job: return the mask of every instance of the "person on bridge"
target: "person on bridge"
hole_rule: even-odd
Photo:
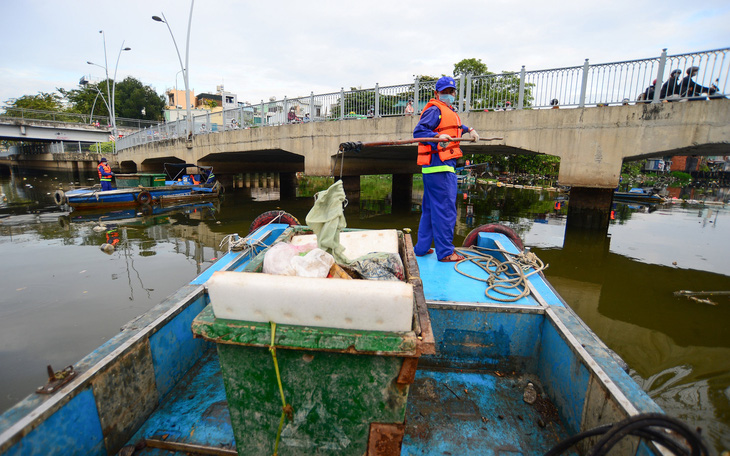
[[[456,262],[465,258],[454,251],[453,238],[457,213],[456,208],[457,178],[455,173],[456,159],[463,155],[457,142],[450,142],[454,138],[460,138],[465,131],[470,134],[472,141],[478,141],[479,136],[474,129],[463,125],[453,107],[456,84],[453,78],[445,76],[436,81],[435,96],[427,103],[413,132],[414,138],[434,138],[439,140],[419,144],[417,164],[422,166],[424,193],[422,204],[422,213],[418,230],[418,239],[414,250],[416,255],[421,256],[435,252],[431,247],[433,241],[438,260],[446,262]]]
[[[683,97],[697,97],[705,93],[709,95],[714,95],[717,90],[715,87],[705,87],[695,82],[692,78],[696,76],[699,70],[698,66],[692,66],[685,71],[687,75],[682,80],[680,86],[680,95]]]
[[[682,73],[680,69],[676,69],[671,72],[668,80],[661,86],[660,95],[660,100],[677,98],[680,93],[680,88],[679,79]]]
[[[98,166],[98,172],[100,180],[101,186],[101,191],[113,190],[111,182],[113,175],[114,175],[108,163],[106,158],[101,158],[100,162]]]

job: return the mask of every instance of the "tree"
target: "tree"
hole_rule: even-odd
[[[106,92],[106,86],[97,84],[86,84],[77,89],[73,89],[69,90],[61,88],[57,90],[67,99],[71,106],[68,109],[69,112],[92,115],[96,117],[109,117],[109,112],[106,105],[109,99]]]
[[[115,96],[116,102],[116,116],[135,119],[152,120],[162,120],[165,103],[164,97],[158,94],[149,86],[145,86],[138,80],[132,77],[127,77],[122,81],[117,83]]]
[[[11,116],[18,114],[11,112],[15,109],[28,109],[59,112],[63,111],[62,97],[56,93],[39,92],[38,95],[24,95],[18,98],[12,99],[5,101],[6,106],[6,115]]]
[[[471,76],[486,75],[492,74],[494,73],[488,72],[488,68],[486,64],[481,61],[481,59],[469,58],[471,59],[464,59],[454,65],[454,69],[453,73],[455,78],[456,78],[462,75],[473,75]]]

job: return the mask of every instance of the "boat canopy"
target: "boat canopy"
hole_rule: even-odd
[[[176,181],[186,175],[195,174],[200,174],[200,182],[206,184],[212,182],[214,179],[213,170],[213,166],[199,166],[194,164],[182,163],[164,163],[164,170],[168,180]]]

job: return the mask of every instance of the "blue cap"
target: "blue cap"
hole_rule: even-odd
[[[436,82],[435,89],[436,91],[440,92],[448,88],[452,88],[456,89],[456,87],[455,80],[451,77],[447,76],[443,76]]]
[[[102,158],[101,157],[100,162],[107,162],[107,159],[106,158]]]

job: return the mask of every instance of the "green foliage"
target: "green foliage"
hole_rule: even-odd
[[[149,86],[145,86],[138,80],[132,77],[127,77],[122,81],[117,83],[115,96],[116,102],[116,115],[119,117],[155,121],[163,119],[163,112],[165,105],[165,101],[163,96],[159,95]],[[145,114],[141,114],[144,107]]]
[[[671,177],[678,180],[679,181],[685,182],[689,182],[691,179],[691,175],[687,173],[679,171],[671,171],[670,174]]]
[[[60,112],[63,111],[62,97],[56,93],[39,92],[37,95],[25,95],[18,98],[12,99],[5,101],[6,106],[6,112],[4,115],[12,117],[18,114],[13,108],[52,111]]]
[[[494,74],[489,72],[486,64],[480,59],[471,58],[469,59],[464,59],[454,65],[454,69],[453,74],[455,78],[461,75],[473,75],[471,76],[481,75]]]
[[[622,172],[621,170],[622,177],[633,177],[638,176],[641,172],[645,164],[646,160],[641,160],[639,161],[624,162],[622,166]]]
[[[110,141],[108,142],[100,143],[98,144],[99,148],[99,152],[102,154],[111,154],[115,151],[115,147],[114,142]]]
[[[478,154],[472,156],[472,160],[473,164],[488,163],[491,170],[501,172],[528,174],[536,174],[551,177],[557,177],[559,169],[560,158],[548,155],[530,155],[526,154],[520,155],[490,155]]]
[[[369,200],[385,200],[392,191],[392,175],[364,175],[360,177],[360,184],[361,198]]]
[[[59,93],[47,93],[41,92],[37,95],[27,95],[6,101],[6,116],[13,116],[18,114],[13,112],[14,108],[73,113],[91,115],[93,110],[93,116],[110,116],[105,102],[110,102],[106,88],[107,80],[94,84],[88,84],[80,88],[67,90],[62,88],[57,89]],[[164,97],[155,93],[154,89],[144,85],[138,80],[132,77],[128,77],[122,81],[117,82],[115,91],[116,113],[117,117],[156,121],[163,120],[163,111],[165,104]],[[68,121],[79,121],[79,118],[69,118]],[[54,120],[64,120],[56,116]],[[114,82],[110,80],[110,89]],[[141,114],[144,107],[145,114]]]
[[[106,103],[109,99],[106,92],[106,85],[99,87],[99,84],[88,84],[78,89],[67,90],[62,88],[58,89],[61,94],[68,100],[71,105],[67,111],[82,114],[87,114],[96,117],[109,117],[109,112],[107,108]]]

